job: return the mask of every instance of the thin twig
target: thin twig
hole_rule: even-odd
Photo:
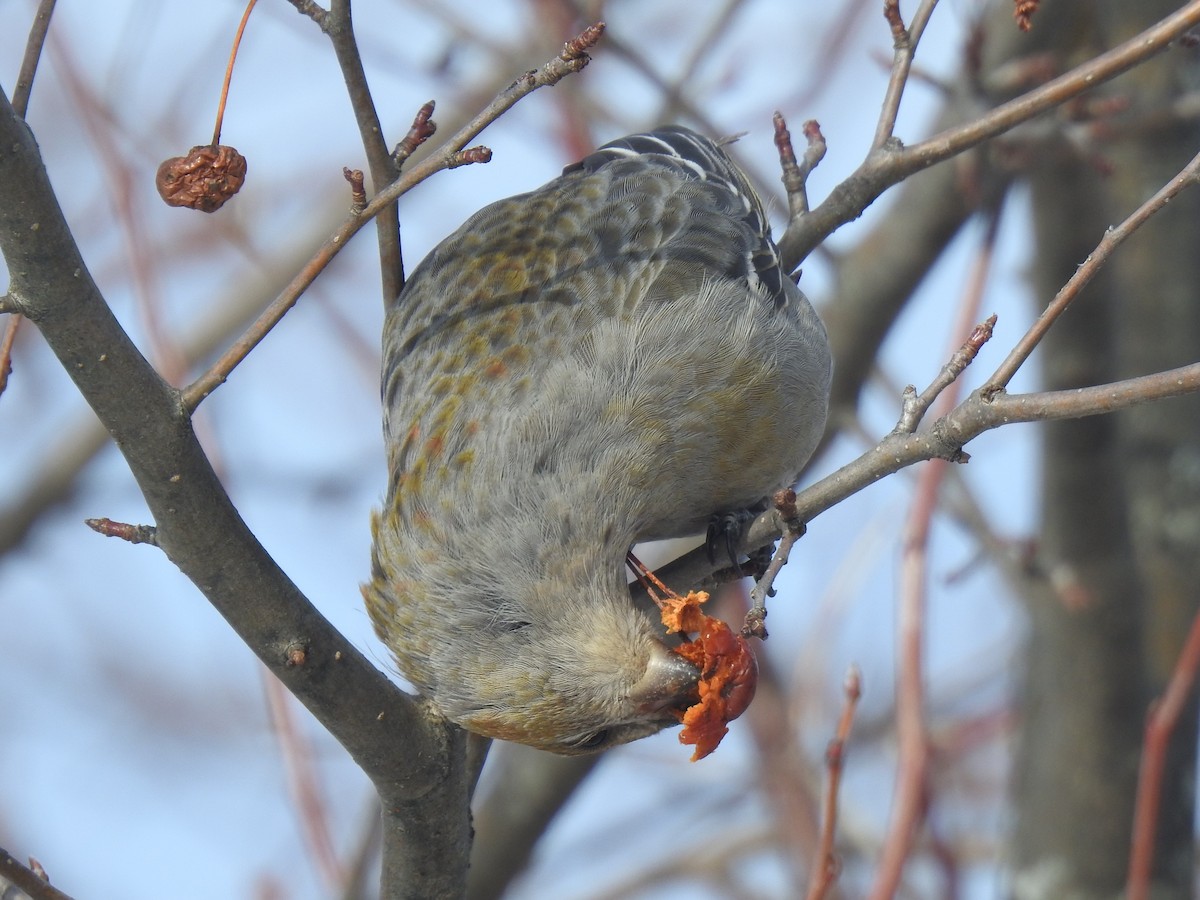
[[[1167,746],[1195,684],[1200,666],[1200,612],[1194,617],[1185,643],[1165,692],[1153,705],[1146,723],[1136,798],[1126,897],[1130,900],[1148,900],[1163,776],[1165,771]]]
[[[893,434],[911,434],[915,431],[926,411],[941,395],[943,411],[949,411],[960,395],[959,390],[949,390],[991,337],[996,319],[994,315],[972,328],[970,322],[977,313],[987,281],[999,228],[1000,207],[991,214],[976,262],[968,279],[966,292],[952,335],[960,335],[971,329],[931,383],[919,396],[911,385],[904,390],[902,397],[902,414]],[[778,491],[774,498],[775,509],[784,525],[783,534],[766,570],[751,592],[752,607],[746,617],[742,632],[743,636],[756,636],[763,640],[767,635],[764,622],[766,617],[765,600],[776,577],[786,563],[791,549],[804,532],[804,523],[808,520],[800,515],[796,505],[797,497],[793,490]]]
[[[249,0],[236,31],[226,68],[220,94],[212,141],[214,147],[220,144],[221,133],[224,113],[232,76],[233,69],[238,51],[248,19],[258,0]]]
[[[40,0],[27,40],[24,54],[12,95],[11,105],[20,117],[25,118],[37,69],[54,9],[56,0]]]
[[[942,476],[947,463],[941,459],[933,461],[919,472],[914,502],[906,525],[900,575],[897,632],[896,728],[899,759],[890,822],[870,896],[876,900],[884,900],[896,896],[904,866],[922,821],[927,791],[927,771],[930,751],[925,722],[925,700],[923,672],[928,540]]]
[[[94,147],[94,156],[103,168],[105,189],[120,226],[118,230],[127,259],[138,310],[146,331],[152,359],[164,378],[172,384],[178,384],[187,374],[178,346],[163,324],[162,299],[158,276],[161,257],[152,251],[153,242],[148,232],[146,216],[142,215],[138,200],[143,185],[135,176],[134,163],[118,144],[117,118],[97,93],[95,84],[80,71],[77,58],[64,45],[61,34],[55,33],[49,41],[50,55],[78,112],[78,118]]]
[[[539,69],[525,74],[506,89],[436,151],[399,177],[375,196],[359,214],[349,216],[321,246],[280,294],[250,327],[217,361],[210,369],[182,391],[182,401],[186,409],[194,411],[209,394],[225,381],[233,370],[275,326],[351,237],[384,208],[438,171],[463,163],[460,151],[489,124],[534,90],[557,83],[567,76],[583,69],[589,60],[586,51],[598,41],[604,29],[603,23],[595,23],[566,45],[562,52]]]
[[[751,605],[745,616],[741,632],[744,637],[756,637],[763,641],[769,636],[764,622],[767,616],[766,598],[771,595],[774,582],[789,558],[791,549],[805,532],[804,521],[798,517],[796,509],[796,492],[788,487],[775,493],[772,504],[787,527],[766,569],[759,578],[749,594]]]
[[[12,351],[23,317],[18,314],[10,315],[3,337],[0,341],[0,396],[4,393],[7,387],[9,377],[12,371]]]
[[[861,674],[857,666],[851,665],[846,675],[843,688],[845,697],[834,738],[830,742],[826,750],[827,784],[823,800],[822,823],[818,851],[810,879],[807,900],[822,900],[836,882],[841,867],[834,851],[840,783],[844,767],[846,750],[857,705],[862,693],[862,683]]]
[[[912,64],[920,38],[938,0],[923,0],[913,17],[912,22],[905,28],[900,18],[897,0],[888,0],[885,4],[885,15],[893,32],[894,54],[892,67],[871,149],[875,151],[882,150],[892,138],[904,89],[908,80]]]
[[[941,392],[955,382],[975,358],[982,347],[992,337],[997,317],[994,313],[977,326],[945,365],[934,380],[921,395],[912,397],[911,403],[907,402],[909,391],[905,390],[906,400],[900,422],[897,426],[898,430],[911,431],[915,430],[925,412]]]
[[[369,85],[357,42],[349,0],[333,0],[329,10],[320,19],[320,27],[331,41],[342,75],[368,164],[373,189],[377,192],[397,178],[400,169],[392,157]],[[393,304],[402,290],[405,277],[401,248],[398,207],[393,203],[381,208],[375,219],[376,235],[380,264],[382,297],[385,309]]]
[[[1106,262],[1115,249],[1186,188],[1200,181],[1200,154],[1197,154],[1179,173],[1119,225],[1108,229],[1095,249],[1079,267],[984,385],[986,391],[998,391],[1004,389],[1050,328]]]
[[[923,818],[928,789],[927,771],[930,753],[926,723],[924,681],[924,637],[928,579],[928,550],[933,518],[947,466],[945,459],[936,459],[918,473],[913,505],[905,527],[898,602],[896,711],[899,760],[892,814],[871,896],[880,900],[896,896],[905,863]],[[970,323],[977,318],[993,257],[999,222],[999,211],[991,216],[950,337],[952,360],[915,402],[911,425],[915,430],[919,417],[935,401],[947,412],[956,404],[961,385],[958,377],[990,334],[994,318],[972,330]],[[905,418],[911,415],[906,401]]]

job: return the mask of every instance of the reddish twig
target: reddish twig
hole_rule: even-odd
[[[923,631],[926,594],[928,540],[940,484],[947,462],[935,459],[919,473],[914,502],[905,530],[897,629],[898,661],[896,712],[899,761],[891,817],[871,897],[882,900],[896,896],[902,872],[922,820],[926,794],[929,747],[925,726],[925,701],[923,679]]]
[[[947,461],[937,458],[919,472],[913,505],[905,529],[900,575],[897,645],[898,668],[896,709],[899,762],[891,819],[871,897],[881,900],[895,896],[903,870],[925,812],[928,785],[927,774],[930,751],[925,722],[925,699],[923,679],[923,654],[929,536]],[[999,211],[993,214],[971,273],[951,336],[952,358],[927,390],[914,400],[907,396],[901,422],[915,428],[921,415],[935,400],[947,414],[956,404],[961,386],[958,377],[991,333],[991,322],[972,328],[980,307],[998,231]]]
[[[899,0],[885,0],[883,13],[891,31],[894,45],[898,47],[908,43],[908,34],[899,7]]]
[[[1185,643],[1164,694],[1152,705],[1145,729],[1134,815],[1131,852],[1126,894],[1128,900],[1148,900],[1163,776],[1165,771],[1167,746],[1195,684],[1200,666],[1200,612],[1194,617]]]
[[[807,178],[825,155],[827,146],[819,125],[815,120],[808,120],[802,125],[807,144],[802,160],[797,160],[790,133],[782,113],[778,111],[773,114],[774,136],[782,171],[781,180],[784,185],[789,205],[789,222],[799,218],[808,212],[809,208],[806,186]]]
[[[223,120],[233,69],[238,51],[249,16],[258,0],[249,0],[238,26],[231,49],[220,94],[212,141],[212,146],[219,146]]]
[[[749,593],[751,605],[745,616],[741,634],[745,637],[756,637],[763,641],[769,636],[764,622],[767,616],[766,599],[771,593],[774,581],[788,560],[792,547],[805,532],[804,522],[797,515],[796,502],[797,496],[795,491],[789,488],[776,492],[772,503],[786,524],[786,529],[765,571]]]
[[[289,788],[306,846],[329,893],[336,895],[346,879],[337,855],[329,826],[329,819],[312,764],[312,752],[296,725],[291,709],[292,699],[280,681],[269,671],[263,668],[262,679],[272,726],[278,740]],[[303,665],[305,655],[301,647],[288,649],[289,665]]]
[[[925,724],[926,712],[923,672],[924,623],[926,602],[928,541],[942,479],[948,462],[938,459],[919,471],[914,504],[905,528],[904,547],[901,563],[897,639],[896,727],[899,759],[890,822],[870,898],[885,900],[897,895],[903,870],[926,813],[928,789],[928,765],[931,753]]]
[[[12,351],[23,317],[18,314],[11,314],[5,329],[3,337],[0,341],[0,396],[6,390],[9,377],[12,371]]]
[[[982,347],[992,336],[997,317],[993,314],[976,326],[963,344],[943,367],[932,383],[919,396],[911,385],[904,390],[902,415],[896,427],[898,431],[911,433],[915,430],[924,414],[940,393],[955,381],[975,358]]]
[[[846,747],[850,734],[856,708],[862,692],[861,674],[857,666],[852,665],[848,671],[844,683],[845,700],[834,737],[826,749],[827,785],[823,800],[822,823],[818,851],[810,879],[807,900],[822,900],[836,882],[840,869],[840,863],[834,851],[840,783],[844,767]]]

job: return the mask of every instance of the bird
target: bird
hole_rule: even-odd
[[[540,188],[487,205],[434,248],[413,271],[384,321],[381,393],[388,473],[385,501],[372,517],[371,576],[362,589],[369,617],[404,678],[443,717],[471,732],[567,755],[594,752],[652,734],[675,723],[696,695],[699,670],[670,647],[652,611],[633,602],[623,566],[633,544],[703,532],[714,517],[747,509],[794,482],[823,435],[833,362],[824,326],[806,297],[783,269],[762,202],[721,142],[674,124],[608,142]]]

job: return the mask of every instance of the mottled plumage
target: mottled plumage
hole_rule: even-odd
[[[717,143],[672,126],[610,143],[536,191],[497,202],[476,213],[417,266],[385,324],[382,393],[390,479],[385,505],[374,521],[373,574],[364,591],[372,621],[404,674],[445,716],[474,731],[564,753],[629,741],[672,723],[694,689],[695,674],[661,643],[662,626],[630,602],[623,560],[633,542],[702,532],[713,514],[749,506],[795,479],[824,427],[831,366],[825,331],[803,294],[780,268],[760,201]]]

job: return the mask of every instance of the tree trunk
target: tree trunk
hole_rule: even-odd
[[[1125,885],[1142,729],[1149,703],[1164,687],[1196,608],[1200,578],[1200,400],[1193,396],[1138,408],[1109,417],[1048,424],[1044,432],[1041,564],[1054,588],[1032,599],[1025,719],[1016,762],[1012,893],[1021,898],[1114,897]],[[1105,95],[1127,99],[1131,105],[1111,123],[1111,140],[1086,144],[1113,168],[1110,175],[1068,142],[1038,153],[1043,161],[1031,175],[1036,251],[1032,273],[1039,304],[1044,304],[1093,248],[1105,229],[1125,217],[1179,170],[1200,148],[1200,129],[1172,113],[1171,103],[1196,84],[1196,51],[1178,47],[1115,82]],[[1109,381],[1200,360],[1200,195],[1188,191],[1121,248],[1104,274],[1093,282],[1046,340],[1040,359],[1045,387],[1055,389]],[[1156,845],[1153,894],[1163,897],[1191,897],[1196,714],[1191,703],[1171,746]],[[1068,63],[1081,34],[1095,47],[1110,47],[1179,5],[1161,0],[1137,4],[1108,0],[1078,0],[1058,10],[1063,28],[1035,19],[1035,28],[1048,28]]]

